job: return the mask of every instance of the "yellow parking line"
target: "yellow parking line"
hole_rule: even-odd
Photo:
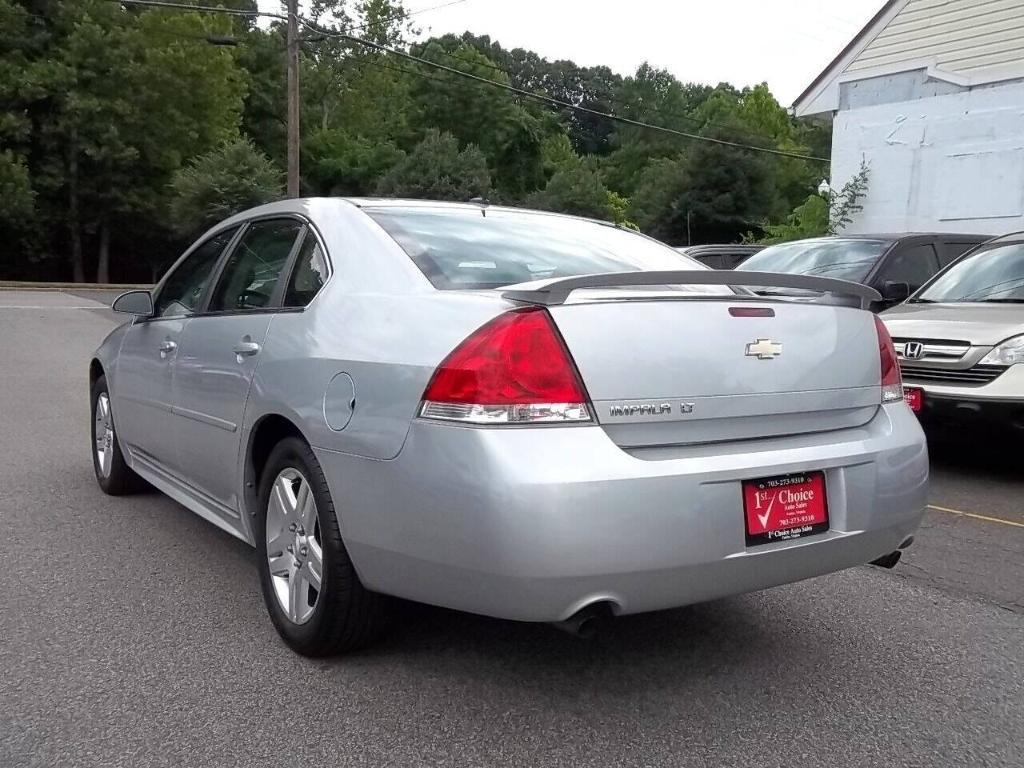
[[[934,510],[959,516],[967,517],[984,521],[1002,524],[1015,527],[1024,528],[1024,523],[1001,518],[988,516],[929,504],[927,508]]]

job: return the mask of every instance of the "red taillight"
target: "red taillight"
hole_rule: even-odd
[[[528,308],[502,314],[477,330],[464,341],[441,363],[424,393],[421,417],[479,423],[516,423],[586,421],[590,418],[586,393],[564,344],[547,311],[541,308]]]
[[[903,399],[902,380],[894,346],[888,330],[877,314],[874,318],[878,340],[880,358],[882,399],[882,403],[895,402]]]

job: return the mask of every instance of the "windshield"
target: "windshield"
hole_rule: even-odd
[[[750,257],[735,269],[743,271],[757,271],[826,276],[859,282],[864,280],[872,268],[891,243],[887,241],[859,239],[816,239],[792,242],[771,246]]]
[[[1024,243],[1017,242],[990,246],[976,251],[956,262],[911,300],[918,302],[1000,302],[1013,303],[1024,302]]]
[[[608,225],[560,216],[502,209],[443,208],[382,206],[363,210],[393,237],[435,287],[443,290],[492,288],[543,279],[618,272],[661,270],[703,270],[707,268],[679,254],[669,247],[634,232]],[[715,286],[680,288],[705,293],[728,293],[728,288]]]

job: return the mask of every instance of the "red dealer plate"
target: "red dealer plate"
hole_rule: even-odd
[[[914,413],[920,412],[922,410],[923,398],[923,389],[912,387],[904,387],[904,399]]]
[[[824,473],[817,471],[743,481],[746,540],[748,546],[801,538],[828,530],[829,525]]]

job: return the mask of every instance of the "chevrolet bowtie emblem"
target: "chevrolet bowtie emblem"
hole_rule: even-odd
[[[770,339],[759,338],[755,342],[746,344],[745,355],[755,357],[762,360],[767,360],[775,358],[782,354],[782,344],[774,342]]]

